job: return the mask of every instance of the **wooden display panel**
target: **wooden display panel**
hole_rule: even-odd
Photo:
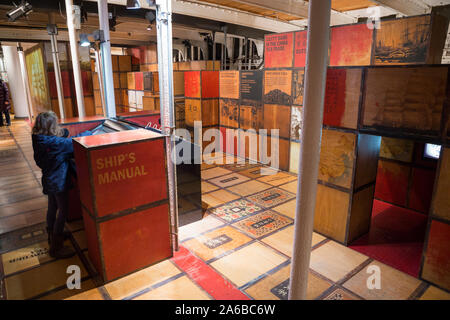
[[[121,87],[120,84],[120,76],[118,72],[114,72],[113,75],[113,81],[114,89],[119,89]]]
[[[237,153],[239,133],[238,129],[233,129],[222,127],[220,127],[220,131],[222,136],[223,144],[223,152],[228,153],[233,155],[237,155]]]
[[[294,66],[297,67],[304,68],[305,66],[306,59],[307,45],[307,35],[308,35],[307,31],[298,31],[300,32],[295,32],[295,51]]]
[[[326,90],[325,95],[323,124],[328,126],[337,127],[356,129],[358,122],[359,109],[362,75],[362,69],[333,69],[331,68],[327,70]]]
[[[290,146],[290,155],[289,168],[289,172],[293,173],[298,174],[299,165],[300,147],[300,143],[291,141]]]
[[[160,109],[160,101],[159,97],[154,96],[154,97],[143,96],[143,110],[148,110],[159,111]]]
[[[143,72],[143,85],[144,89],[142,90],[149,91],[153,91],[153,77],[151,72]]]
[[[173,71],[173,86],[174,96],[184,96],[185,94],[184,72]],[[157,92],[159,93],[159,73],[158,76],[153,80],[158,80]]]
[[[241,71],[240,84],[240,89],[241,99],[247,100],[262,101],[263,91],[263,78],[264,74],[262,70],[257,71]]]
[[[90,97],[84,97],[85,112],[86,116],[94,116],[95,114],[95,108],[94,97],[92,96]],[[66,117],[68,117],[67,114]]]
[[[264,106],[263,124],[264,124],[263,128],[266,129],[268,134],[275,134],[271,129],[278,129],[279,131],[278,136],[288,138],[290,137],[290,127],[291,111],[291,107],[287,106],[266,104]]]
[[[193,127],[194,127],[194,121],[201,121],[202,119],[202,113],[201,100],[197,99],[190,99],[186,98],[185,101],[185,117],[186,125]]]
[[[239,99],[239,77],[240,79],[239,71],[220,71],[219,76],[220,91],[219,94],[221,98],[238,99]]]
[[[271,137],[259,134],[259,139],[267,139],[265,142],[263,141],[260,142],[260,161],[264,161],[264,155],[270,158],[272,154],[273,148],[272,137],[278,146],[278,154],[279,152],[278,165],[280,170],[289,171],[290,149],[290,141],[285,139],[280,138],[275,136]],[[264,145],[266,145],[267,150],[265,154],[263,153],[265,152]],[[267,164],[272,167],[274,164],[272,163]]]
[[[144,84],[143,73],[141,72],[136,72],[134,73],[135,77],[135,90],[141,91],[144,90]]]
[[[431,223],[428,235],[427,244],[424,255],[424,260],[422,268],[421,277],[426,280],[438,285],[446,290],[450,290],[450,245],[449,247],[450,239],[450,225],[443,222],[432,220]]]
[[[92,75],[92,79],[93,89],[95,90],[99,90],[99,82],[98,75],[97,73],[93,73]]]
[[[201,104],[202,126],[217,126],[219,123],[219,99],[209,99],[207,100],[203,100],[202,99]]]
[[[293,93],[293,97],[292,97],[294,106],[295,105],[303,105],[304,84],[304,69],[300,69],[298,70],[294,70],[293,73],[293,85],[292,83],[293,89],[292,87]]]
[[[410,140],[393,138],[385,137],[381,137],[380,157],[383,158],[395,160],[406,162],[412,162],[413,156],[414,145],[414,141]]]
[[[366,74],[365,95],[363,109],[363,126],[403,129],[408,129],[416,131],[428,131],[432,134],[436,135],[440,129],[443,106],[446,96],[448,67],[395,67],[391,68],[368,68]]]
[[[112,66],[113,72],[118,72],[119,70],[119,60],[117,55],[111,55]],[[95,62],[94,63],[95,65]]]
[[[354,193],[352,197],[351,212],[349,219],[348,231],[345,244],[348,244],[370,231],[369,230],[371,221],[373,201],[375,185],[371,186],[363,189],[358,192]]]
[[[219,71],[202,71],[201,74],[201,97],[204,98],[219,98]]]
[[[132,72],[128,72],[127,74],[128,84],[127,88],[130,90],[135,90],[135,74]]]
[[[128,73],[123,72],[119,73],[119,80],[120,88],[124,88],[126,89],[128,85],[128,81],[127,74]],[[97,81],[97,87],[98,85],[98,79]]]
[[[64,107],[65,117],[68,118],[74,117],[73,105],[72,102],[71,98],[67,98],[65,99],[64,100]],[[51,99],[51,103],[52,111],[54,111],[57,115],[60,118],[59,105],[58,99]]]
[[[217,61],[209,60],[207,61],[206,62],[206,70],[215,71],[221,70],[220,69],[220,61],[216,60]]]
[[[450,148],[443,147],[443,149],[441,152],[441,157],[438,171],[436,176],[437,180],[436,187],[434,191],[434,198],[432,202],[432,207],[431,211],[433,216],[443,219],[450,222],[450,198],[449,194],[450,186]]]
[[[346,239],[346,229],[350,198],[350,194],[342,191],[319,184],[318,183],[317,189],[314,224],[314,230],[331,238],[339,242],[344,243]]]
[[[238,156],[243,158],[248,159],[255,161],[260,161],[260,154],[261,150],[259,149],[260,145],[259,142],[260,136],[254,131],[247,131],[239,130],[239,135]]]
[[[292,67],[293,63],[293,33],[285,33],[281,34],[273,34],[265,36],[264,54],[265,60],[265,68],[286,68]]]
[[[264,128],[263,115],[263,107],[262,103],[246,100],[241,102],[240,108],[239,119],[240,128],[246,130],[251,129],[258,130]]]
[[[220,99],[219,104],[220,102],[220,116],[219,123],[221,126],[225,126],[234,128],[238,128],[239,126],[239,102],[238,100],[228,99]]]
[[[268,104],[291,105],[292,103],[292,70],[266,70],[264,77],[264,103]]]
[[[371,61],[373,37],[373,29],[369,29],[366,23],[354,25],[340,26],[331,28],[330,53],[330,66],[361,66],[370,65]]]
[[[184,78],[185,82],[185,96],[188,98],[200,98],[201,96],[201,91],[200,72],[198,71],[187,71],[189,72],[185,72]]]
[[[131,59],[132,61],[131,56],[125,55],[121,55],[123,56],[118,56],[119,70],[121,72],[132,72]]]
[[[357,138],[357,134],[325,129],[322,132],[322,138],[320,158],[318,179],[328,183],[347,188],[352,188],[352,183],[355,155],[355,147]]]
[[[302,123],[302,114],[303,108],[294,106],[291,109],[291,139],[299,141],[301,137]]]
[[[356,189],[368,184],[371,183],[375,184],[376,178],[377,177],[378,159],[380,151],[381,137],[372,135],[360,134],[358,135],[357,148],[356,167],[353,188]]]
[[[100,91],[96,90],[94,90],[94,103],[96,107],[101,107],[102,105]]]
[[[199,61],[190,61],[189,64],[189,70],[206,70],[207,63],[206,62],[206,61],[201,60]]]
[[[379,160],[376,183],[375,196],[378,199],[401,206],[406,206],[408,187],[410,172],[410,167],[399,163],[383,160]]]

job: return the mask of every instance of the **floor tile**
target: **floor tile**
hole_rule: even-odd
[[[257,214],[244,219],[233,224],[237,228],[255,237],[261,237],[265,235],[280,229],[294,222],[288,218],[278,214],[273,211],[268,210]]]
[[[66,223],[67,228],[72,232],[79,231],[77,230],[84,229],[84,224],[83,219],[79,219],[77,220],[76,220],[69,222]]]
[[[423,294],[419,299],[422,300],[450,300],[450,293],[444,291],[436,287],[432,286],[430,286]]]
[[[143,294],[135,298],[135,300],[210,300],[210,297],[192,281],[186,276],[183,276],[166,284],[153,290]]]
[[[116,300],[119,299],[123,299],[131,296],[141,291],[176,275],[180,273],[180,270],[173,265],[169,260],[166,260],[157,264],[124,277],[114,281],[105,285],[105,287],[112,299]]]
[[[279,172],[276,174],[272,175],[268,175],[264,177],[259,178],[258,180],[262,182],[263,182],[276,186],[290,182],[297,179],[297,176],[288,174],[288,173],[283,172]]]
[[[298,181],[294,181],[287,183],[288,184],[281,185],[278,187],[284,190],[288,191],[294,194],[298,193],[297,192]]]
[[[251,196],[247,197],[249,200],[254,202],[259,205],[266,207],[271,207],[276,206],[291,199],[296,197],[294,195],[278,188],[271,188],[273,189],[266,190]]]
[[[363,263],[368,257],[333,241],[330,241],[311,252],[310,267],[315,271],[333,281],[336,282],[342,279],[346,275]]]
[[[240,172],[250,169],[250,170],[253,169],[260,167],[260,165],[256,163],[252,163],[247,162],[243,163],[240,163],[226,164],[222,166],[221,167],[231,171]]]
[[[201,192],[204,193],[210,192],[218,189],[220,188],[212,184],[205,181],[202,181],[201,184]]]
[[[256,166],[245,169],[239,173],[253,179],[257,179],[263,177],[265,177],[269,175],[276,174],[277,171],[269,168],[258,166]]]
[[[215,215],[229,222],[233,222],[234,221],[253,214],[263,209],[263,208],[258,206],[251,202],[244,199],[240,199],[216,208],[210,210],[210,213]]]
[[[179,242],[183,241],[188,238],[197,236],[199,234],[210,230],[224,224],[225,223],[211,215],[208,215],[201,220],[181,227],[179,229]]]
[[[295,219],[296,207],[296,199],[292,199],[294,200],[291,200],[278,206],[272,208],[272,210],[273,210],[280,213],[293,219]]]
[[[78,294],[70,297],[65,300],[104,300],[104,299],[100,292],[97,288],[94,288]]]
[[[9,216],[5,218],[0,218],[0,234],[6,233],[32,225],[40,223],[45,222],[46,218],[46,208],[36,210],[32,211],[19,214],[20,215]]]
[[[242,183],[228,188],[226,189],[230,191],[238,194],[242,196],[246,196],[266,190],[272,187],[273,186],[259,182],[255,180],[252,180],[244,183]]]
[[[73,233],[72,234],[73,238],[74,236],[75,241],[78,245],[81,250],[87,249],[87,242],[85,232],[84,230],[80,230],[80,231]]]
[[[202,162],[201,167],[202,172],[204,170],[210,169],[216,167],[216,165],[214,164],[209,164]]]
[[[206,180],[211,179],[228,174],[233,173],[229,170],[228,170],[218,167],[214,167],[216,168],[213,168],[205,170],[202,171],[201,174],[202,179]]]
[[[198,186],[199,182],[197,181],[196,181],[188,183],[180,184],[177,186],[177,190],[179,193],[180,194],[184,196],[196,193],[198,193]]]
[[[258,281],[245,290],[245,292],[255,299],[258,300],[287,300],[289,292],[290,264]],[[318,297],[333,284],[317,276],[310,272],[308,278],[307,296],[306,297],[307,300],[312,300]]]
[[[25,212],[27,212],[47,207],[48,203],[47,196],[41,196],[36,198],[23,201],[11,204],[0,206],[0,217],[5,217]]]
[[[324,300],[359,300],[361,299],[347,291],[340,288],[337,288],[334,290],[329,294],[327,296],[322,299]]]
[[[249,178],[241,175],[237,173],[233,173],[231,174],[212,179],[209,180],[209,182],[214,184],[220,187],[224,188],[232,186],[249,180]]]
[[[224,190],[219,190],[203,195],[202,198],[202,202],[204,205],[204,209],[206,209],[218,206],[227,202],[235,200],[239,198],[241,198],[240,197],[229,192]]]
[[[344,287],[362,297],[369,300],[405,300],[416,290],[421,283],[421,281],[413,277],[392,268],[377,261],[374,261],[343,284]],[[367,286],[368,277],[372,274],[367,272],[368,268],[372,266],[379,266],[381,273],[381,289],[369,289]]]
[[[39,299],[40,300],[61,300],[66,299],[84,292],[95,288],[95,286],[94,282],[90,279],[83,281],[80,284],[80,289],[72,289],[65,288],[45,296]]]
[[[213,267],[221,273],[236,285],[240,287],[254,279],[271,270],[282,263],[286,261],[286,258],[272,250],[259,243],[253,243],[235,252],[213,262],[211,265]]]
[[[72,265],[76,265],[80,266],[81,272],[81,278],[87,277],[87,273],[82,263],[79,258],[76,256],[68,259],[58,260],[45,264],[38,268],[34,268],[24,272],[8,277],[4,280],[6,288],[8,300],[19,300],[28,299],[41,294],[65,285],[68,277],[66,271],[68,266]]]
[[[184,245],[197,255],[197,256],[206,261],[219,256],[253,240],[230,226],[225,226],[225,227],[212,231],[185,242]]]

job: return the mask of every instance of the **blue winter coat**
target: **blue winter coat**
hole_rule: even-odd
[[[42,180],[43,192],[44,194],[57,193],[65,191],[71,188],[69,171],[71,166],[70,162],[73,157],[73,149],[72,138],[83,136],[93,135],[89,130],[71,138],[43,135],[32,135],[32,141],[34,153],[34,158],[36,163],[42,170]]]

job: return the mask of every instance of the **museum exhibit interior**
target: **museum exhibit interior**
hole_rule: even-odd
[[[450,0],[246,0],[14,0],[0,0],[0,300],[450,300]],[[79,286],[71,287],[68,278],[75,271]],[[38,141],[54,141],[40,153]],[[64,189],[49,191],[49,185],[64,185]],[[64,233],[56,232],[58,222],[64,222]],[[64,152],[56,151],[56,142],[64,144]],[[58,120],[50,125],[42,115]]]

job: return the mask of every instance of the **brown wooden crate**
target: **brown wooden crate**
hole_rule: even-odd
[[[127,55],[121,55],[123,56],[118,56],[119,71],[122,72],[130,72],[132,71],[131,60],[131,56]]]
[[[119,70],[119,59],[117,55],[111,55],[111,59],[112,63],[113,72],[118,72]]]
[[[381,126],[385,127],[411,129],[421,131],[434,131],[437,133],[440,129],[443,106],[446,96],[446,90],[448,71],[448,67],[411,67],[405,68],[391,67],[393,68],[368,69],[366,75],[365,93],[363,123],[366,126]]]
[[[377,175],[378,161],[380,150],[381,137],[372,135],[360,134],[358,136],[356,167],[354,184],[354,188],[358,188],[362,186],[373,182],[374,184]]]
[[[219,96],[222,98],[239,99],[239,86],[240,88],[239,82],[240,76],[239,71],[219,71],[219,85],[220,83],[219,92]]]
[[[324,129],[322,132],[322,139],[318,178],[323,181],[339,186],[347,188],[351,188],[352,184],[353,171],[355,154],[356,134]]]
[[[202,100],[201,106],[202,110],[201,112],[202,116],[203,127],[204,126],[217,126],[219,123],[219,103],[218,99],[210,99],[206,100]]]
[[[238,128],[239,126],[239,102],[238,100],[226,99],[220,99],[219,104],[220,105],[219,122],[221,126],[225,126],[234,128]]]
[[[126,89],[122,89],[121,92],[121,97],[122,101],[121,102],[122,106],[128,106],[129,102],[128,94],[128,90]]]
[[[370,186],[370,187],[363,189],[358,192],[353,194],[351,212],[350,216],[349,227],[346,244],[350,243],[369,231],[371,221],[373,200],[375,185]]]
[[[263,106],[260,102],[243,101],[240,107],[239,119],[240,127],[241,128],[246,130],[251,129],[258,130],[264,128],[263,115],[264,117]]]
[[[185,120],[187,125],[193,127],[194,125],[194,121],[201,121],[202,119],[202,113],[201,100],[197,99],[185,99]]]
[[[441,155],[439,172],[437,174],[437,181],[436,186],[434,192],[434,198],[432,202],[432,207],[431,211],[434,216],[438,217],[447,221],[450,221],[450,198],[449,194],[450,186],[450,148],[446,148],[444,147]]]
[[[159,77],[158,72],[154,72],[152,73],[153,79],[153,90],[154,94],[159,94]],[[183,83],[184,85],[184,80]]]
[[[390,159],[397,160],[405,162],[412,162],[413,157],[414,145],[414,141],[410,140],[393,138],[386,137],[382,137],[381,140],[380,153],[380,157]]]
[[[317,191],[314,224],[314,230],[328,237],[343,243],[345,243],[347,218],[348,213],[350,196],[348,193],[322,185],[318,184]]]
[[[291,107],[289,106],[277,105],[265,104],[263,114],[263,121],[264,125],[263,128],[268,130],[268,134],[274,134],[273,129],[279,129],[279,136],[287,138],[291,137],[290,136],[290,131]]]
[[[135,76],[134,72],[128,72],[127,75],[128,84],[127,87],[129,90],[134,90],[135,88]]]

